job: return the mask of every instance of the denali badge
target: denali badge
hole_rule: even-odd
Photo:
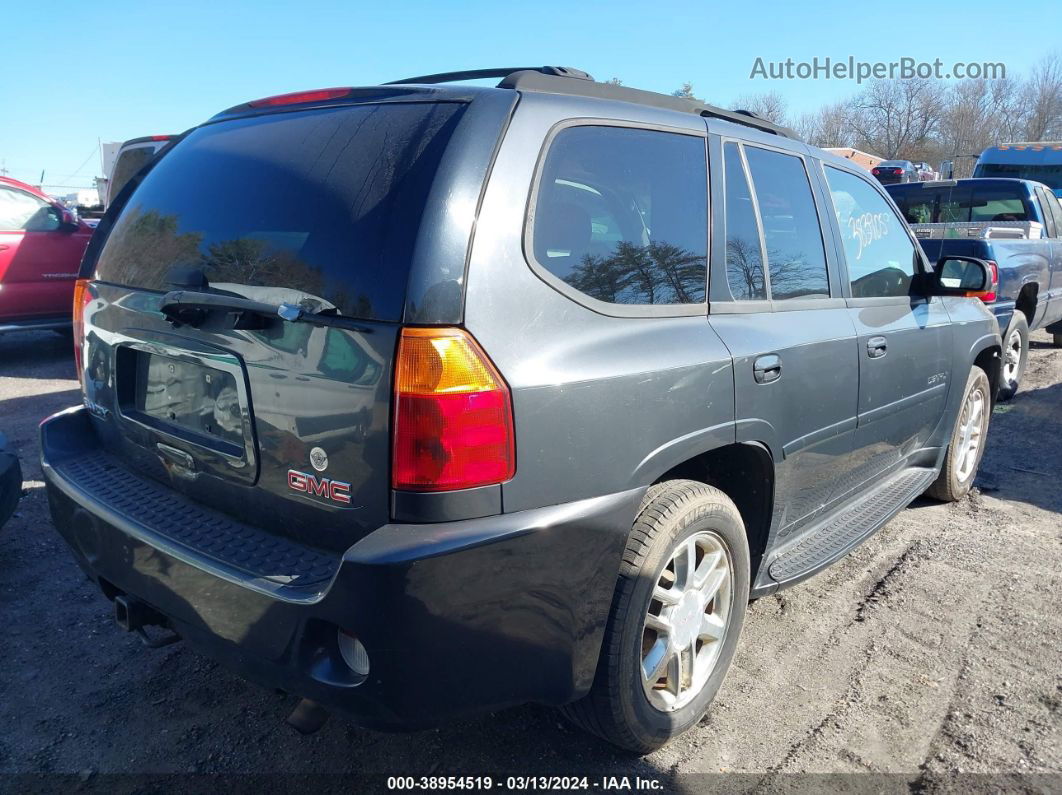
[[[326,452],[320,447],[314,447],[310,452],[310,462],[314,469],[322,473],[328,466],[328,458]]]
[[[289,487],[293,490],[310,495],[319,496],[341,504],[350,504],[350,484],[293,470],[289,470],[287,475]]]

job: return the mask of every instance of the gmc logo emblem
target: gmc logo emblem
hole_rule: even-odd
[[[292,490],[310,495],[317,496],[342,504],[350,504],[351,500],[350,493],[350,484],[333,480],[294,470],[288,470],[288,485]]]

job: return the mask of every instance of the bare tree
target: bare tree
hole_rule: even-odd
[[[1030,141],[1047,140],[1062,137],[1062,56],[1057,52],[1049,55],[1038,63],[1028,81],[1026,90],[1028,111],[1025,139]]]
[[[904,80],[879,80],[872,83],[852,101],[848,120],[856,138],[858,148],[874,152],[888,159],[896,158],[911,148],[924,144],[938,130],[943,102],[943,90],[940,82],[928,79],[908,79]]]
[[[854,146],[853,138],[848,121],[848,110],[844,102],[825,106],[816,111],[804,114],[794,121],[792,126],[802,138],[813,145],[821,147],[835,147]]]
[[[613,77],[603,82],[608,85],[621,86],[623,81],[617,77]]]
[[[750,111],[767,120],[777,124],[787,124],[787,117],[788,103],[778,91],[772,91],[767,93],[743,95],[733,103],[732,107]]]
[[[672,96],[691,99],[695,99],[691,82],[684,82],[678,90],[672,92]]]

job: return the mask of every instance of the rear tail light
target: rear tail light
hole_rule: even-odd
[[[428,492],[455,490],[499,483],[511,478],[515,470],[515,447],[511,396],[507,385],[481,348],[467,332],[454,328],[406,328],[402,332],[398,348],[395,383],[395,418],[393,436],[392,484],[395,489]]]
[[[904,172],[902,168],[896,168],[892,170],[895,175],[902,175]]]
[[[985,293],[980,295],[981,300],[985,303],[993,303],[997,298],[997,294],[999,278],[998,264],[994,261],[988,261],[991,273],[991,285],[990,290]]]
[[[75,366],[79,382],[83,382],[83,372],[84,316],[85,310],[92,298],[88,279],[79,279],[75,282],[73,298],[72,330]]]
[[[880,169],[876,168],[872,168],[872,175],[878,176],[880,173]]]

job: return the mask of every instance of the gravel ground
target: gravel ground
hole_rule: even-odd
[[[68,342],[48,333],[0,336],[0,426],[23,460],[26,494],[15,517],[0,533],[0,625],[4,629],[0,689],[0,789],[92,789],[115,791],[234,788],[384,790],[387,775],[569,775],[642,777],[676,791],[869,789],[1062,791],[1062,488],[1062,353],[1037,332],[1022,390],[1013,402],[996,408],[978,486],[971,498],[950,506],[919,500],[843,561],[808,582],[752,604],[737,659],[709,715],[689,734],[644,759],[625,756],[570,727],[553,710],[529,705],[417,734],[383,734],[360,730],[335,717],[317,734],[301,737],[283,722],[295,699],[251,686],[179,644],[152,652],[114,626],[110,604],[82,577],[50,523],[38,464],[37,423],[43,416],[77,402]],[[329,774],[353,774],[363,787]],[[44,772],[69,778],[12,775]],[[153,774],[151,780],[112,774]],[[245,774],[224,778],[184,774]],[[746,773],[737,779],[704,774]],[[290,776],[255,779],[252,773]]]

